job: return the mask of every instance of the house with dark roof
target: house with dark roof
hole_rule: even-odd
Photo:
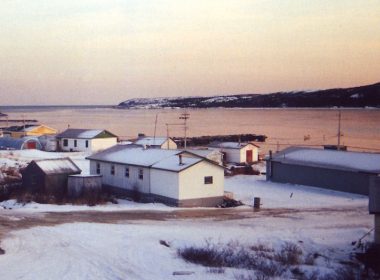
[[[380,175],[380,154],[376,153],[371,153],[331,150],[302,147],[290,147],[272,155],[266,158],[266,176],[267,180],[275,182],[288,183],[306,185],[359,194],[368,195],[369,191],[370,177]]]
[[[170,149],[177,149],[177,145],[174,141],[173,139],[165,137],[154,137],[140,136],[135,142],[134,140],[134,144],[143,146],[151,148]]]
[[[251,143],[229,142],[214,142],[207,146],[211,149],[217,150],[223,154],[223,161],[229,163],[251,163],[259,161],[259,147],[256,145]]]
[[[117,144],[117,136],[106,130],[88,129],[73,129],[69,128],[56,136],[58,143],[58,150],[63,151],[74,151],[95,152],[106,149],[112,146]]]
[[[44,193],[49,195],[53,195],[57,197],[61,197],[67,192],[67,188],[68,176],[81,173],[81,169],[69,158],[61,158],[57,159],[33,160],[27,167],[21,170],[23,185],[25,189],[33,193]]]
[[[108,149],[93,155],[86,158],[90,160],[90,174],[102,175],[102,182],[104,187],[116,193],[123,194],[131,196],[137,194],[145,200],[162,202],[170,205],[181,206],[215,206],[223,201],[224,189],[224,168],[212,161],[205,158],[186,151],[162,149],[146,148],[135,145],[117,145]]]

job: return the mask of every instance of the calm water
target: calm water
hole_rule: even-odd
[[[188,121],[188,136],[249,133],[264,134],[268,136],[267,143],[260,145],[265,152],[269,149],[275,150],[290,145],[310,145],[337,144],[338,111],[333,109],[189,109],[190,117]],[[184,132],[183,127],[175,124],[181,123],[178,116],[185,111],[178,109],[148,110],[125,110],[101,107],[81,107],[23,107],[19,108],[1,107],[0,111],[9,115],[9,119],[36,119],[41,123],[62,131],[69,126],[73,128],[104,128],[116,134],[124,139],[133,138],[140,132],[150,135],[154,134],[155,120],[157,114],[157,135],[167,135],[166,123],[173,124],[169,126],[169,136],[183,136]],[[351,147],[351,150],[364,150],[380,152],[380,109],[343,109],[341,119],[342,143]],[[310,140],[303,140],[306,135],[310,135]]]

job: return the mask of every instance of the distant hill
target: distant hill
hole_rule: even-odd
[[[251,94],[229,95],[206,97],[182,97],[160,98],[140,98],[130,99],[120,103],[117,107],[120,108],[209,108],[221,107],[228,108],[276,108],[315,107],[319,108],[338,107],[375,107],[380,108],[380,82],[372,85],[362,86],[350,88],[341,88],[322,90],[306,91],[281,92],[266,94]]]

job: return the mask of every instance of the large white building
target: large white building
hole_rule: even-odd
[[[248,163],[257,162],[259,159],[259,147],[251,143],[227,142],[219,142],[215,143],[209,144],[209,148],[219,150],[223,155],[223,161],[230,163]]]
[[[137,193],[142,196],[145,200],[162,202],[170,205],[181,206],[215,206],[222,202],[224,194],[224,168],[221,166],[207,159],[185,151],[158,149],[152,149],[128,145],[118,145],[88,157],[90,161],[90,173],[102,175],[102,182],[105,187],[115,192],[128,195],[133,195]]]
[[[106,149],[117,144],[117,136],[113,134],[106,130],[84,129],[68,129],[63,132],[57,135],[56,137],[58,144],[58,149],[62,151],[74,151],[95,152]]]

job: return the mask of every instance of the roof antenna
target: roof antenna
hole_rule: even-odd
[[[153,142],[155,145],[156,132],[157,122],[158,116],[158,112],[155,117],[155,121],[154,132]]]

